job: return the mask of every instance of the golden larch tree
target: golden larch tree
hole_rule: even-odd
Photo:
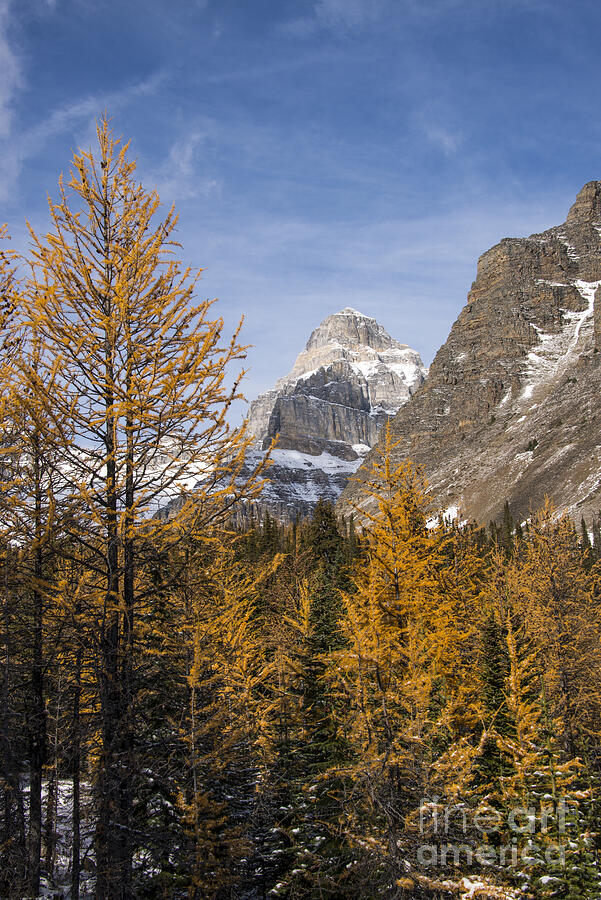
[[[73,511],[71,540],[78,540],[95,557],[96,620],[102,748],[97,781],[97,820],[95,840],[98,898],[131,897],[133,841],[131,793],[135,715],[136,580],[144,547],[154,542],[173,543],[202,522],[208,527],[223,517],[241,495],[240,472],[247,444],[243,430],[230,427],[227,416],[242,373],[228,384],[229,366],[245,356],[236,333],[223,342],[223,320],[211,317],[211,301],[194,301],[199,274],[184,268],[174,256],[177,218],[172,209],[161,219],[157,192],[144,190],[135,177],[136,164],[127,156],[128,146],[114,137],[106,117],[97,126],[98,149],[74,154],[68,184],[60,180],[58,201],[49,200],[51,231],[43,237],[31,230],[33,270],[26,297],[27,316],[60,369],[51,390],[30,374],[53,425],[52,436],[61,476],[61,503]]]

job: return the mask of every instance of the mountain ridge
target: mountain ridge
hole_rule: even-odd
[[[601,414],[601,228],[601,181],[584,184],[563,224],[525,238],[505,238],[479,257],[476,277],[463,308],[432,363],[428,379],[392,419],[393,436],[402,443],[395,457],[410,457],[425,470],[435,506],[442,510],[457,506],[465,517],[483,521],[500,517],[506,499],[516,518],[523,519],[549,495],[558,508],[576,515],[597,513],[601,504],[601,449],[597,437]],[[357,473],[359,480],[346,488],[339,509],[348,510],[345,500],[359,506],[366,502],[359,482],[365,473],[363,466]]]

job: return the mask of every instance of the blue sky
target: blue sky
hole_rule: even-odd
[[[562,222],[578,190],[587,181],[601,178],[601,52],[601,3],[591,0],[321,0],[0,0],[0,222],[6,221],[17,248],[26,248],[25,218],[42,231],[47,223],[46,193],[55,195],[58,174],[67,170],[73,149],[93,143],[95,117],[108,108],[117,132],[128,137],[145,187],[157,187],[166,206],[174,203],[179,212],[183,260],[205,269],[200,292],[219,299],[218,309],[230,327],[244,313],[244,340],[251,344],[246,392],[250,399],[289,369],[311,330],[325,316],[349,304],[379,319],[395,337],[418,349],[429,364],[464,303],[480,253],[505,236],[525,235]]]

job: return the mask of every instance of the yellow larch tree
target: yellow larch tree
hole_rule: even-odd
[[[18,554],[12,532],[12,516],[8,514],[12,503],[11,493],[14,471],[14,438],[7,396],[11,389],[12,375],[10,360],[15,333],[14,316],[20,290],[15,269],[15,255],[3,242],[8,239],[6,224],[0,227],[0,351],[0,403],[1,407],[0,460],[2,475],[2,492],[0,500],[1,535],[2,591],[0,597],[0,639],[1,653],[0,680],[0,793],[2,808],[0,823],[0,894],[8,895],[26,890],[28,863],[25,802],[20,782],[21,766],[20,754],[30,750],[22,740],[16,727],[20,690],[17,658],[24,652],[21,639],[23,627],[20,614],[21,596],[13,575]],[[39,822],[34,798],[34,819]]]
[[[25,300],[29,320],[58,364],[58,376],[51,389],[30,375],[54,427],[52,433],[61,479],[61,503],[73,511],[72,535],[93,554],[99,597],[96,610],[102,749],[97,782],[96,897],[112,899],[131,896],[134,845],[131,794],[136,701],[135,688],[136,581],[145,544],[176,542],[194,526],[216,523],[248,488],[248,478],[240,487],[240,474],[247,442],[242,429],[231,428],[227,418],[241,375],[228,384],[229,367],[245,355],[237,334],[223,341],[223,320],[211,317],[211,301],[194,302],[198,277],[174,258],[176,217],[172,209],[161,219],[157,193],[145,191],[135,178],[135,162],[128,159],[128,147],[114,137],[106,117],[97,127],[98,149],[74,154],[69,182],[60,181],[58,201],[49,200],[51,231],[43,237],[31,231],[33,270]]]
[[[185,596],[188,655],[188,713],[184,736],[189,764],[187,776],[181,783],[179,803],[185,822],[184,866],[187,877],[188,896],[196,900],[223,896],[234,889],[245,876],[263,862],[254,858],[251,812],[264,785],[268,759],[273,752],[273,713],[269,685],[274,673],[274,660],[269,660],[258,608],[265,581],[277,572],[282,558],[277,555],[265,565],[252,568],[236,557],[236,534],[216,532],[208,539],[200,535],[188,560]]]
[[[447,741],[456,709],[461,709],[458,687],[470,630],[464,612],[476,579],[466,550],[459,565],[448,565],[454,553],[444,527],[428,521],[429,499],[424,475],[408,460],[393,464],[394,443],[388,426],[381,449],[377,451],[369,477],[363,484],[369,501],[358,513],[364,524],[365,555],[355,568],[353,589],[344,593],[343,648],[333,656],[331,671],[348,703],[346,728],[356,756],[351,775],[357,786],[347,826],[351,834],[355,829],[360,844],[368,838],[377,854],[399,871],[401,858],[411,854],[416,837],[410,833],[421,799],[430,793],[430,771],[442,733]],[[365,804],[369,835],[364,834],[355,812]]]
[[[23,315],[23,285],[16,279],[13,265],[15,254],[0,254],[0,291],[2,298],[0,317],[0,462],[3,478],[3,487],[0,505],[0,525],[12,548],[10,580],[19,597],[23,622],[27,622],[27,637],[30,665],[26,723],[28,743],[27,757],[29,765],[27,888],[31,896],[38,896],[40,888],[40,861],[42,845],[42,778],[46,752],[46,703],[45,676],[48,670],[51,652],[46,646],[51,619],[56,625],[56,617],[49,615],[52,604],[51,572],[55,562],[54,542],[59,530],[54,484],[54,455],[50,438],[50,419],[33,381],[52,386],[57,366],[46,356],[43,338]]]
[[[553,716],[557,716],[561,729],[561,740],[565,751],[570,757],[594,758],[601,733],[601,613],[598,600],[601,574],[597,565],[591,569],[585,562],[574,526],[567,516],[558,516],[548,500],[544,507],[533,517],[516,561],[514,604],[520,613],[544,663],[546,689]]]

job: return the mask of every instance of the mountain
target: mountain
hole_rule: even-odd
[[[584,185],[563,224],[527,238],[506,238],[481,256],[467,302],[431,365],[428,379],[396,415],[392,425],[399,457],[410,457],[425,470],[436,506],[442,510],[459,508],[460,515],[483,522],[500,517],[506,499],[515,518],[523,520],[549,496],[557,507],[575,516],[597,514],[601,506],[601,200],[601,181]],[[360,483],[355,482],[346,489],[343,500],[365,504]]]
[[[251,466],[277,436],[277,444],[259,506],[286,520],[310,513],[319,498],[335,501],[378,437],[382,425],[406,402],[425,379],[427,372],[417,352],[393,339],[375,319],[348,307],[324,320],[312,333],[289,374],[278,380],[275,386],[250,404],[248,425],[255,442],[248,461]]]

